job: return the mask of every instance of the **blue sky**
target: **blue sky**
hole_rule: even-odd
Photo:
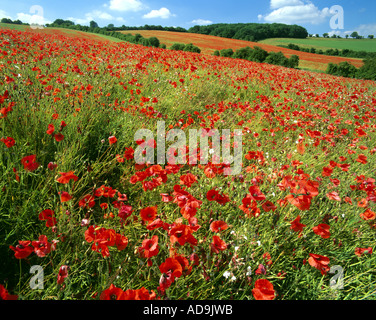
[[[344,35],[353,31],[357,31],[364,36],[371,34],[376,35],[376,1],[372,0],[255,0],[230,1],[226,0],[192,0],[186,1],[174,0],[27,0],[8,1],[0,0],[0,18],[7,17],[13,20],[18,19],[24,22],[32,22],[36,16],[42,17],[44,23],[49,23],[58,18],[67,19],[83,25],[88,25],[90,20],[94,20],[102,27],[111,23],[117,26],[139,26],[146,25],[179,26],[187,29],[197,24],[249,22],[261,22],[270,23],[277,22],[302,25],[312,34],[322,34],[326,32]]]

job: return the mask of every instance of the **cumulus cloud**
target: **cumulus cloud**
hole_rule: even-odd
[[[0,9],[0,19],[5,18],[11,19],[11,18],[5,11]]]
[[[85,18],[72,18],[74,17],[66,18],[69,20],[75,22],[75,23],[84,25],[89,23],[90,21],[95,20],[100,20],[113,21],[124,22],[124,19],[121,17],[115,17],[108,13],[100,10],[94,10],[90,12],[85,14]]]
[[[306,0],[271,0],[270,6],[273,11],[266,15],[258,15],[259,20],[263,20],[270,23],[300,24],[308,23],[313,24],[319,24],[324,22],[327,18],[332,16],[329,8],[320,9],[311,2]]]
[[[142,10],[146,8],[144,4],[141,1],[137,0],[110,0],[109,4],[104,6],[106,6],[111,10],[124,12],[131,11],[135,12],[138,11]]]
[[[194,20],[190,23],[197,25],[208,25],[213,23],[212,21],[208,20],[201,19],[197,19],[195,20]]]
[[[361,35],[367,37],[369,35],[374,35],[376,38],[376,24],[363,24],[356,28],[355,31],[356,31]]]
[[[304,3],[300,0],[271,0],[270,5],[271,9],[277,9],[283,7],[289,6],[293,6],[304,5]]]
[[[24,23],[41,25],[50,24],[53,22],[49,20],[44,17],[43,15],[39,14],[33,14],[17,13],[15,21],[16,20],[20,20]]]
[[[143,14],[143,18],[147,19],[158,18],[167,19],[175,15],[170,12],[170,10],[164,7],[158,10],[153,10],[148,13],[144,15]]]

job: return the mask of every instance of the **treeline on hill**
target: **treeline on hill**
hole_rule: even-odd
[[[125,41],[135,44],[140,44],[146,46],[158,47],[165,48],[165,46],[161,44],[157,37],[144,38],[142,35],[138,34],[133,35],[131,34],[125,34],[112,30],[108,30],[111,28],[106,27],[100,28],[95,21],[91,21],[89,26],[83,26],[75,23],[69,20],[57,19],[51,24],[47,24],[46,27],[54,27],[71,29],[86,32],[94,33],[109,36]]]
[[[12,24],[21,25],[29,25],[26,23],[24,23],[20,20],[19,19],[12,21],[12,19],[6,18],[2,18],[0,21],[2,23]]]
[[[255,46],[254,48],[248,47],[240,48],[234,52],[233,49],[223,49],[219,51],[217,50],[212,54],[216,56],[227,57],[238,59],[242,59],[261,63],[265,63],[292,68],[297,68],[299,64],[299,58],[297,55],[293,55],[289,58],[285,57],[282,52],[269,52],[269,53],[265,50],[259,47]]]
[[[363,59],[370,58],[376,58],[376,52],[357,51],[349,49],[337,50],[339,49],[328,49],[324,51],[321,49],[317,49],[313,47],[309,48],[307,48],[301,47],[295,44],[289,43],[291,44],[285,45],[279,45],[279,47],[287,48],[290,49],[298,51],[324,55],[333,56],[349,57],[354,58],[359,58]]]
[[[100,28],[106,31],[117,31],[140,30],[155,30],[166,31],[183,32],[187,32],[187,30],[183,28],[179,27],[163,27],[160,25],[148,25],[137,27],[132,27],[123,25],[119,27],[116,27],[112,24],[108,24],[110,25]],[[87,31],[88,28],[99,27],[95,21],[90,21],[90,27],[86,26],[83,26],[79,24],[75,24],[73,21],[60,19],[56,19],[52,24],[47,24],[46,27],[61,27],[73,29],[81,31]]]
[[[368,80],[372,80],[376,81],[376,58],[369,58],[364,60],[364,64],[361,68],[357,68],[349,63],[347,62],[342,62],[338,65],[336,64],[330,63],[326,71],[327,74],[344,77]]]
[[[228,24],[222,23],[220,24],[214,24],[202,26],[197,25],[189,29],[188,32],[193,33],[203,34],[248,41],[257,41],[269,38],[301,38],[303,39],[308,37],[308,33],[305,28],[297,25],[289,25],[277,23],[268,24],[262,23],[244,23]]]

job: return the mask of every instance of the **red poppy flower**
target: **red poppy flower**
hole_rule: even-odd
[[[112,283],[109,288],[103,291],[100,296],[100,300],[123,300],[124,291],[122,289],[115,287]]]
[[[213,221],[210,226],[210,230],[213,232],[220,232],[228,229],[228,226],[226,222],[220,220],[218,221]]]
[[[34,252],[40,257],[45,257],[51,250],[51,243],[49,243],[46,236],[41,234],[38,240],[39,241],[32,241],[32,243],[31,243],[34,248]]]
[[[43,211],[39,214],[39,220],[44,221],[46,221],[46,227],[52,227],[56,225],[56,219],[54,216],[54,211],[50,209],[47,209]]]
[[[320,236],[324,239],[325,239],[329,238],[331,234],[330,233],[329,228],[330,230],[330,226],[326,224],[319,224],[319,225],[312,228],[315,234],[319,235]]]
[[[211,250],[216,253],[218,254],[221,251],[223,251],[227,249],[227,244],[218,236],[213,236],[213,240],[211,244]]]
[[[166,203],[171,202],[173,199],[173,197],[168,194],[164,193],[161,193],[162,201]]]
[[[58,178],[57,181],[58,182],[62,184],[67,184],[71,180],[77,181],[78,179],[78,177],[74,175],[74,172],[72,171],[68,171],[70,172],[60,172],[58,173],[62,176]]]
[[[328,265],[329,265],[330,261],[328,257],[322,256],[317,254],[313,254],[309,253],[310,257],[308,260],[309,264],[320,271],[322,275],[325,275],[330,269]]]
[[[291,229],[296,232],[299,232],[299,236],[297,237],[301,237],[301,233],[302,233],[304,227],[306,227],[306,225],[300,223],[301,218],[299,215],[296,219],[290,222],[291,224],[290,229]]]
[[[109,140],[110,145],[115,144],[117,142],[117,138],[115,136],[111,136],[108,138]]]
[[[59,284],[63,284],[65,280],[65,279],[68,275],[68,271],[69,267],[66,265],[62,265],[59,269],[57,280],[58,285]]]
[[[358,248],[358,246],[355,250],[355,254],[360,257],[361,256],[364,254],[371,254],[373,253],[373,249],[371,247],[365,248]]]
[[[131,147],[127,148],[126,147],[124,154],[124,158],[128,160],[130,160],[134,158],[134,149]]]
[[[206,195],[207,200],[210,201],[215,201],[215,200],[219,194],[220,193],[216,190],[214,189],[212,189],[208,191]]]
[[[364,198],[360,200],[357,204],[358,207],[365,208],[368,206],[368,200]]]
[[[182,246],[184,246],[187,242],[194,246],[198,243],[197,239],[192,235],[193,231],[191,227],[187,225],[181,223],[177,223],[173,225],[169,231],[170,240],[171,244],[173,244],[177,242]]]
[[[72,197],[69,193],[64,191],[64,192],[61,193],[60,198],[62,203],[65,202],[66,202],[72,199]]]
[[[186,185],[187,187],[191,187],[192,184],[196,182],[197,182],[197,176],[194,175],[190,173],[183,175],[180,177],[180,183]]]
[[[152,290],[150,294],[149,292],[146,288],[142,287],[141,289],[134,290],[130,289],[125,291],[122,296],[122,299],[125,300],[154,300],[156,297],[156,295],[154,291]]]
[[[132,214],[133,210],[132,206],[128,205],[126,205],[122,204],[119,210],[118,216],[123,220],[125,220]]]
[[[8,149],[9,148],[10,148],[14,146],[15,144],[15,140],[13,138],[9,137],[5,138],[1,138],[0,141],[4,143]]]
[[[266,199],[265,195],[261,192],[258,186],[251,186],[249,189],[250,196],[255,200],[258,201],[262,201]]]
[[[252,293],[255,299],[258,300],[273,300],[275,297],[275,293],[273,285],[266,279],[257,279],[255,283],[254,289],[252,289]]]
[[[267,201],[263,203],[262,206],[263,210],[266,212],[274,211],[278,208],[270,201]]]
[[[368,157],[363,154],[360,154],[356,160],[354,160],[362,164],[366,164],[368,163],[367,158]]]
[[[371,209],[367,209],[364,213],[360,214],[360,217],[364,220],[366,221],[371,220],[375,220],[376,218],[376,214]]]
[[[16,247],[10,246],[9,248],[15,252],[15,258],[18,259],[23,259],[28,257],[34,250],[34,248],[30,246],[31,242],[32,241],[18,241],[19,243]]]
[[[0,300],[17,300],[18,298],[18,296],[16,295],[10,295],[6,289],[3,285],[0,285]]]
[[[292,204],[302,211],[306,211],[310,209],[311,201],[312,198],[310,196],[304,195],[300,195],[296,197],[292,194],[288,195],[284,198],[287,200]]]
[[[128,238],[125,236],[118,233],[116,233],[115,245],[119,251],[125,250],[124,249],[127,247],[128,243]]]
[[[39,163],[36,162],[36,155],[29,155],[31,156],[27,156],[21,159],[21,162],[24,167],[24,169],[28,171],[32,171],[36,170],[39,166]]]
[[[247,194],[245,198],[242,199],[242,205],[239,206],[239,210],[240,208],[247,216],[252,217],[257,217],[259,216],[261,211],[260,210],[257,206],[257,202],[254,199],[250,194]]]
[[[341,199],[337,192],[329,192],[331,193],[327,193],[326,196],[327,196],[329,200],[341,201]]]
[[[331,176],[332,172],[333,174],[333,169],[330,167],[324,167],[323,170],[322,175],[323,177],[327,177]]]
[[[159,267],[161,273],[164,274],[170,272],[171,272],[172,278],[179,278],[182,274],[182,267],[178,260],[177,260],[173,258],[167,258]]]
[[[54,133],[55,129],[55,128],[53,124],[49,124],[48,127],[47,131],[46,132],[47,134],[52,135]]]
[[[158,236],[154,235],[151,239],[147,239],[143,240],[142,245],[138,250],[142,257],[147,258],[148,258],[148,266],[152,266],[152,262],[151,262],[150,258],[157,255],[159,253]]]
[[[95,206],[95,199],[93,195],[89,194],[85,196],[79,201],[79,206],[82,208],[88,207],[91,208]]]
[[[147,222],[151,222],[155,220],[157,213],[157,207],[155,206],[151,207],[149,207],[142,209],[141,208],[140,215],[143,221]]]
[[[54,135],[54,139],[58,142],[62,141],[64,139],[64,135],[60,133],[58,133]]]
[[[47,166],[50,171],[52,171],[57,168],[57,164],[53,163],[54,162],[49,162]]]

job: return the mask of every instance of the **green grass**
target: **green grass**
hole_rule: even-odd
[[[278,46],[279,45],[287,45],[290,43],[298,45],[302,47],[310,48],[312,47],[323,50],[330,49],[337,49],[341,50],[344,49],[348,49],[358,51],[376,52],[376,39],[343,39],[321,38],[293,39],[291,38],[274,38],[272,39],[267,39],[259,42],[262,43]]]
[[[0,28],[10,29],[15,30],[26,31],[24,30],[30,29],[30,27],[26,25],[9,24],[7,23],[0,23]]]

